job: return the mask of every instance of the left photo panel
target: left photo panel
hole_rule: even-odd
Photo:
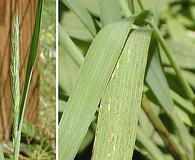
[[[56,160],[56,78],[56,25],[56,0],[52,0],[48,1],[44,0],[0,0],[0,160]]]

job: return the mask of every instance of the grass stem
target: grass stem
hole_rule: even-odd
[[[142,11],[143,9],[144,11],[144,6],[142,2],[140,1],[142,0],[138,0],[138,3]]]
[[[134,0],[129,0],[128,3],[129,1],[129,6],[132,14],[136,13],[135,12],[134,4]]]

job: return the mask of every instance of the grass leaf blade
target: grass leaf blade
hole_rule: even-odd
[[[137,130],[139,116],[142,96],[143,86],[144,77],[151,35],[151,30],[143,28],[132,31],[127,41],[120,58],[114,71],[107,87],[101,103],[99,112],[98,121],[96,132],[96,136],[94,145],[93,152],[92,160],[105,160],[109,159],[116,160],[122,159],[127,160],[132,158],[135,142]]]
[[[144,147],[149,153],[153,158],[155,160],[164,160],[164,156],[161,151],[148,136],[143,131],[139,126],[138,128],[137,139]]]
[[[86,27],[91,33],[94,37],[96,34],[96,30],[93,20],[91,16],[85,8],[80,4],[79,3],[78,1],[74,0],[62,0],[63,3],[78,16]]]
[[[89,49],[85,60],[81,68],[76,87],[67,104],[64,112],[61,119],[59,127],[59,140],[60,138],[59,147],[59,159],[62,160],[65,156],[67,160],[72,160],[76,154],[89,126],[98,106],[98,104],[108,81],[119,57],[131,27],[135,19],[136,18],[125,20],[112,24],[105,26],[98,34],[92,43]]]
[[[110,23],[114,22],[120,19],[120,17],[119,6],[117,0],[99,0],[100,10],[100,18],[103,25],[103,26]]]
[[[31,43],[30,51],[28,60],[26,73],[25,82],[23,93],[23,95],[21,105],[20,120],[20,125],[21,123],[23,118],[25,107],[26,100],[28,93],[29,86],[33,70],[35,65],[37,54],[38,45],[39,41],[39,36],[41,25],[42,12],[43,2],[45,0],[39,0],[38,3],[37,9],[35,22],[33,34],[32,38]]]
[[[59,42],[63,48],[67,51],[74,61],[78,66],[81,66],[82,62],[83,64],[84,58],[82,54],[77,47],[72,41],[66,32],[61,25],[62,24],[58,24],[59,32]]]

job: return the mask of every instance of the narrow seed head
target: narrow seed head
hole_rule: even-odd
[[[19,23],[18,16],[17,14],[14,20],[13,30],[12,35],[12,61],[11,65],[12,81],[12,87],[13,105],[13,144],[15,144],[16,139],[17,135],[18,123],[19,118],[19,114],[20,96],[20,87],[19,70]]]

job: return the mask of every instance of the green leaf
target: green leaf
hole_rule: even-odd
[[[21,105],[22,109],[21,107],[20,122],[20,126],[22,124],[25,108],[26,100],[28,93],[28,91],[30,83],[31,78],[36,61],[38,45],[39,43],[39,35],[41,26],[42,12],[43,4],[43,0],[39,0],[38,3],[37,9],[35,22],[34,29],[32,37],[30,50],[28,60],[26,73],[25,80],[24,88],[23,93]]]
[[[130,9],[128,5],[128,1],[126,0],[118,0],[119,5],[121,9],[124,13],[123,13],[125,17],[127,17],[131,16],[131,14]]]
[[[99,2],[99,0],[80,0],[83,6],[86,7],[87,10],[93,15],[97,17],[99,17],[100,13]]]
[[[65,106],[66,108],[67,102],[66,101],[60,100],[58,102],[58,108],[59,106],[58,111],[62,113],[63,113]]]
[[[2,147],[0,143],[0,159],[3,160],[4,160],[3,148]]]
[[[179,116],[182,121],[182,122],[191,127],[194,127],[195,125],[195,118],[194,120],[195,114],[187,111],[180,107],[181,106],[175,105],[176,110]]]
[[[71,11],[67,11],[63,13],[61,17],[60,22],[63,28],[67,31],[68,35],[74,38],[85,41],[91,41],[93,40],[93,36],[80,20],[77,16],[76,14]]]
[[[88,130],[87,134],[86,134],[84,139],[83,140],[79,149],[79,150],[78,154],[83,153],[85,150],[89,145],[90,144],[92,143],[94,139],[95,131],[96,124],[92,122],[92,123]]]
[[[62,160],[65,156],[67,160],[72,160],[75,156],[84,137],[90,124],[93,117],[96,111],[102,94],[108,82],[115,65],[120,55],[131,27],[135,19],[135,16],[131,19],[127,19],[116,23],[110,24],[104,27],[98,34],[95,38],[91,45],[89,49],[85,60],[82,66],[79,74],[77,83],[75,87],[74,91],[70,97],[63,114],[59,126],[59,159]]]
[[[192,103],[190,103],[192,102],[185,99],[181,96],[172,90],[171,89],[171,94],[172,98],[176,104],[182,107],[183,109],[189,111],[187,112],[195,113],[195,109]]]
[[[70,96],[75,85],[77,77],[78,77],[79,68],[78,66],[72,59],[66,51],[62,49],[63,48],[59,46],[59,61],[58,65],[59,73],[58,75],[59,79],[59,84],[61,88],[62,88],[66,95]]]
[[[95,141],[94,145],[93,152],[92,160],[105,160],[110,159],[115,160],[122,159],[127,160],[132,158],[135,142],[140,111],[141,100],[142,98],[143,85],[145,70],[150,42],[151,35],[151,31],[145,28],[141,28],[133,31],[129,36],[120,58],[109,82],[105,92],[101,101],[97,125]]]
[[[166,20],[169,32],[170,35],[173,40],[179,40],[185,43],[188,42],[186,43],[191,44],[191,40],[190,37],[187,36],[187,30],[179,21],[177,16],[173,16],[175,17],[168,15],[170,16],[167,16]]]
[[[99,0],[100,10],[100,18],[103,25],[104,27],[107,24],[118,21],[120,19],[120,15],[119,8],[117,0]]]
[[[167,42],[168,46],[174,55],[174,56],[180,67],[188,69],[195,69],[195,55],[194,53],[195,49],[194,45],[193,45],[183,42],[176,40],[168,40]],[[164,54],[161,54],[163,63],[167,64],[165,65],[170,65],[169,61],[168,60]]]
[[[179,82],[175,72],[174,72],[173,68],[169,67],[165,67],[164,69],[167,76],[172,76],[173,79],[169,78],[169,83],[173,82],[175,83],[172,83],[174,89],[179,90],[182,92],[182,93],[179,93],[183,95],[183,90],[182,89],[177,87],[179,85],[181,85],[181,83]],[[188,70],[183,69],[182,71],[181,69],[182,74],[183,74],[190,85],[190,87],[191,85],[194,90],[195,88],[195,77],[194,73]],[[186,95],[185,92],[184,95]]]
[[[158,24],[160,16],[160,11],[161,7],[165,6],[169,0],[157,0],[159,1],[153,0],[143,0],[141,1],[143,4],[144,8],[151,11],[152,12],[156,23]],[[139,0],[134,0],[132,1],[134,1],[134,9],[136,13],[139,12],[140,12],[140,7],[138,1]],[[129,0],[128,0],[130,5],[132,2],[131,2],[132,0]]]
[[[192,140],[188,131],[184,124],[183,124],[174,107],[173,101],[172,101],[169,87],[164,74],[163,71],[160,61],[159,56],[159,51],[157,43],[154,40],[152,47],[150,51],[154,53],[154,54],[150,63],[146,78],[146,81],[149,87],[152,91],[167,114],[171,119],[174,123],[177,129],[180,140],[182,145],[187,152],[190,158],[191,157],[192,158],[193,157],[193,153]]]
[[[64,4],[78,16],[83,23],[93,36],[97,35],[96,34],[96,30],[93,20],[91,16],[88,12],[79,2],[80,1],[72,0],[61,0]]]
[[[150,122],[148,118],[144,112],[145,111],[141,110],[139,118],[139,125],[140,127],[146,135],[146,136],[151,137],[153,134],[155,130],[154,129],[154,128]]]
[[[82,62],[83,64],[84,58],[81,52],[80,51],[70,38],[66,32],[59,23],[58,25],[59,33],[59,42],[62,47],[63,45],[63,47],[72,58],[78,66],[81,66]]]
[[[195,113],[195,109],[192,103],[189,101],[185,99],[175,92],[173,91],[171,91],[171,95],[175,103],[176,111],[177,109],[178,114],[183,122],[188,125],[192,127],[195,126],[195,118],[194,120]]]
[[[142,132],[144,131],[139,127],[138,126],[137,140],[139,143],[143,145],[146,150],[147,152],[148,150],[148,152],[154,160],[164,160],[164,155],[161,151],[154,143],[150,138],[151,137],[148,137],[146,132]]]

